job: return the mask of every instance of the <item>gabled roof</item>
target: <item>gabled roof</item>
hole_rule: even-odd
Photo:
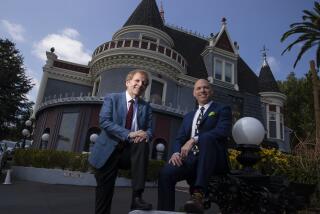
[[[243,92],[247,92],[253,94],[258,95],[259,89],[258,78],[254,72],[251,69],[245,62],[241,57],[239,57],[237,65],[238,75],[238,82],[239,90]]]
[[[188,64],[187,69],[187,75],[197,78],[207,78],[208,76],[207,74],[205,65],[202,57],[201,54],[205,48],[208,44],[208,41],[175,29],[165,26],[164,31],[173,39],[174,43],[174,49],[178,52],[186,59]]]
[[[133,25],[144,25],[149,26],[163,30],[164,26],[162,19],[160,15],[158,7],[155,0],[142,0],[135,10],[131,15],[124,25],[123,27]]]
[[[259,92],[276,92],[281,93],[279,89],[278,85],[276,81],[268,64],[266,63],[265,62],[261,68],[259,76]]]
[[[228,32],[227,27],[226,18],[222,18],[222,25],[220,30],[218,34],[217,36],[216,34],[215,42],[213,46],[235,54],[238,54],[237,48],[235,44],[233,44]]]
[[[216,43],[215,47],[217,47],[224,50],[229,51],[229,52],[234,53],[234,51],[227,34],[225,30],[218,39]]]

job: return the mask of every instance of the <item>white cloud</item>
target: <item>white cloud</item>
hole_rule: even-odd
[[[42,60],[46,60],[46,51],[49,51],[51,47],[55,47],[55,52],[58,56],[60,60],[61,59],[77,63],[83,64],[87,64],[91,59],[90,52],[84,49],[82,42],[78,40],[79,34],[77,30],[70,28],[66,28],[59,34],[50,34],[46,36],[41,40],[35,43],[33,53]]]
[[[76,39],[74,38],[76,38],[80,35],[78,31],[74,29],[70,28],[67,28],[63,30],[62,33],[64,35],[68,37]]]
[[[10,22],[7,20],[1,20],[1,25],[5,30],[12,38],[14,40],[18,42],[22,42],[25,41],[23,34],[25,31],[22,25],[17,24]]]
[[[272,72],[273,72],[274,76],[277,73],[281,72],[280,69],[280,63],[275,57],[271,56],[267,56],[267,60]]]

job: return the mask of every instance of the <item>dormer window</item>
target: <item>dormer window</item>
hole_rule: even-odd
[[[220,80],[222,80],[222,76],[223,62],[220,60],[216,60],[215,63],[215,70],[214,68],[215,75],[214,73],[215,79]]]
[[[218,58],[214,60],[214,78],[221,81],[233,84],[234,82],[234,64],[228,61]]]

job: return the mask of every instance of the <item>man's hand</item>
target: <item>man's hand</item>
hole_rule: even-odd
[[[129,134],[129,138],[133,140],[133,143],[147,142],[148,137],[147,132],[146,132],[142,130],[137,130],[139,131],[131,132]]]
[[[169,164],[172,164],[174,166],[179,166],[179,167],[183,165],[181,155],[178,153],[174,153],[171,157],[169,161]]]
[[[181,150],[181,156],[182,158],[186,158],[187,157],[189,152],[195,143],[196,143],[194,138],[189,139],[182,147]]]

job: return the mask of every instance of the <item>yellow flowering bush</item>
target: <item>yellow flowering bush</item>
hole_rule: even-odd
[[[304,154],[286,154],[276,149],[268,149],[262,148],[260,151],[261,160],[253,167],[258,170],[265,175],[277,175],[286,177],[290,181],[298,183],[313,184],[317,184],[320,180],[320,156],[318,155],[302,153]],[[229,151],[229,158],[230,162],[231,170],[237,170],[241,169],[241,166],[236,159],[240,152],[231,148]]]
[[[288,163],[288,155],[285,154],[276,149],[268,149],[262,148],[260,152],[261,158],[260,162],[257,164],[257,168],[264,174],[267,175],[271,175],[275,174],[278,169],[279,166],[287,165]]]
[[[229,156],[229,160],[230,166],[232,170],[239,170],[241,169],[241,165],[240,164],[237,160],[237,158],[236,160],[237,156],[241,153],[240,152],[234,149],[230,149],[228,150]]]

